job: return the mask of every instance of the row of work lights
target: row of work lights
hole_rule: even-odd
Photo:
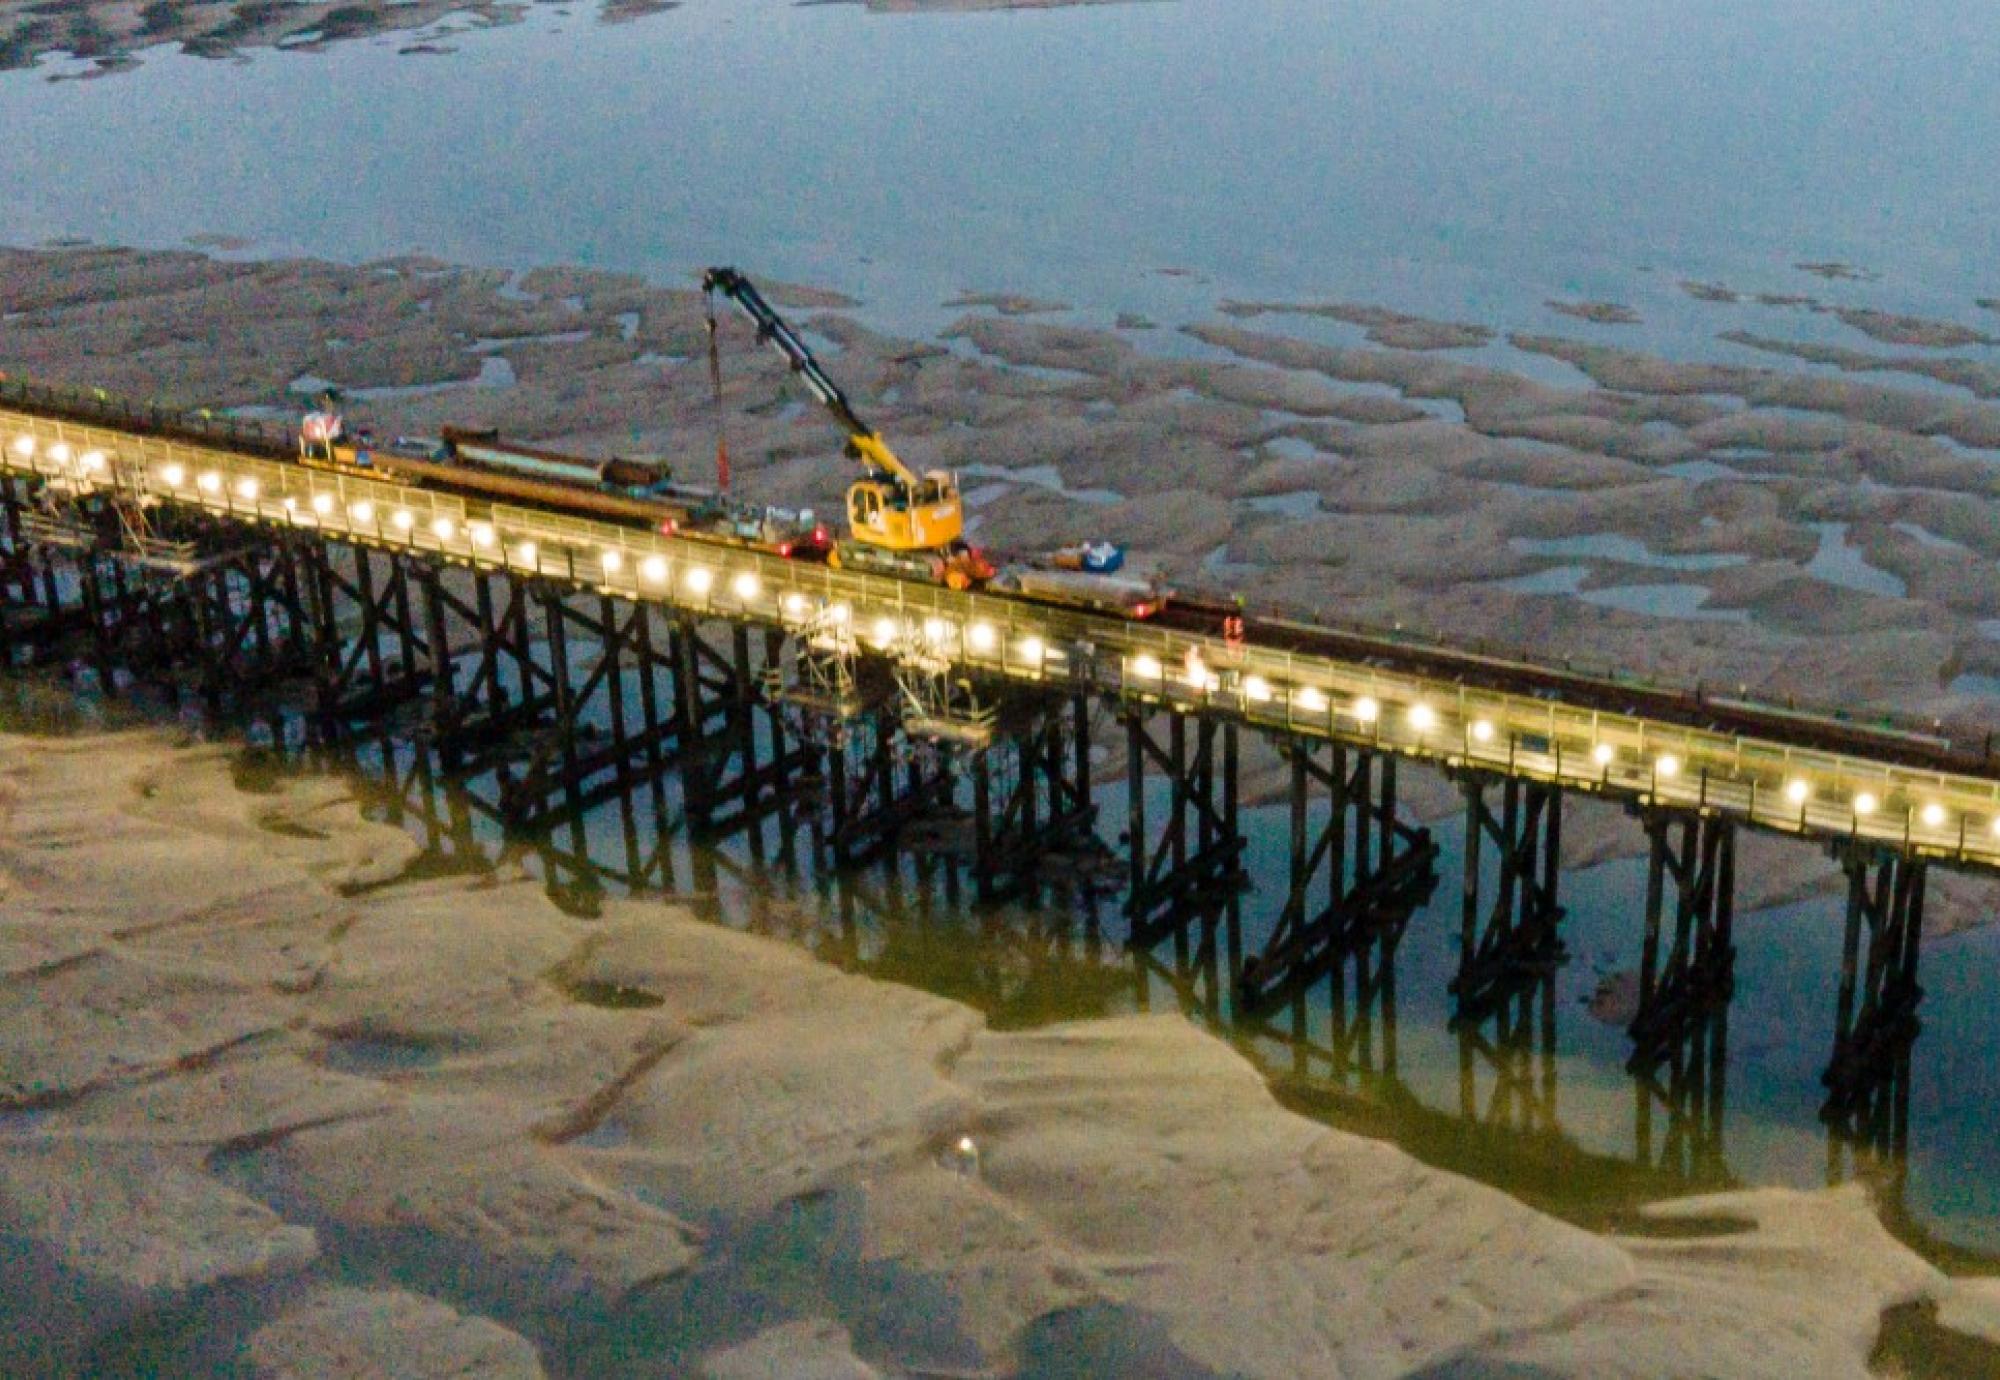
[[[323,526],[344,526],[349,532],[408,541],[533,573],[563,575],[609,589],[689,596],[698,602],[725,595],[746,613],[777,612],[785,622],[830,628],[838,638],[886,652],[911,645],[933,653],[1003,658],[1010,666],[1041,667],[1051,655],[1042,639],[1032,634],[1007,639],[991,621],[974,621],[964,626],[936,616],[921,619],[876,617],[859,626],[848,602],[815,598],[795,589],[769,602],[763,577],[754,569],[721,570],[694,560],[671,561],[664,553],[604,544],[578,568],[571,542],[563,541],[560,559],[531,537],[502,533],[494,522],[444,513],[420,514],[411,507],[385,505],[365,496],[348,501],[326,488],[309,493],[302,505],[297,494],[277,497],[278,514],[263,511],[270,499],[253,475],[228,479],[218,470],[191,471],[181,462],[168,462],[156,471],[159,482],[168,490],[240,511],[237,504],[258,505],[255,516]]]
[[[1390,748],[1640,794],[1660,801],[1740,811],[1763,823],[1902,838],[1933,848],[1990,854],[2000,849],[2000,796],[1951,809],[1910,780],[1856,784],[1830,754],[1810,772],[1776,747],[1746,769],[1740,753],[1714,771],[1691,771],[1685,753],[1644,744],[1650,726],[1612,716],[1603,720],[1610,737],[1591,727],[1551,733],[1538,701],[1534,731],[1507,724],[1498,696],[1489,710],[1459,699],[1442,707],[1413,687],[1407,699],[1344,690],[1270,672],[1273,658],[1252,657],[1265,670],[1217,670],[1206,663],[1198,642],[1181,661],[1140,649],[1122,657],[1121,690],[1233,709],[1250,722],[1359,738]],[[291,465],[245,459],[230,469],[192,466],[177,458],[143,469],[148,489],[244,518],[331,530],[526,573],[572,579],[615,593],[673,599],[720,613],[773,620],[842,646],[976,663],[1008,674],[1039,676],[1065,662],[1064,648],[1012,623],[913,610],[869,611],[828,590],[772,589],[757,567],[771,560],[746,550],[737,562],[720,546],[711,560],[663,552],[651,536],[519,510],[517,524],[468,515],[458,499],[421,490],[399,490],[385,478],[354,483]],[[10,441],[8,458],[44,474],[54,471],[86,485],[115,481],[108,452],[22,434]],[[1057,622],[1061,611],[1036,610],[1037,624]],[[818,567],[793,569],[787,564],[780,585]],[[1983,829],[1973,829],[1974,810],[1989,818]],[[1158,633],[1136,624],[1141,638]]]
[[[1505,729],[1495,714],[1484,712],[1461,690],[1457,704],[1445,709],[1418,694],[1392,703],[1370,693],[1343,694],[1311,683],[1284,684],[1264,674],[1217,671],[1194,652],[1171,666],[1155,653],[1141,651],[1125,659],[1125,686],[1162,697],[1238,709],[1246,719],[1359,739],[1390,748],[1593,786],[1629,790],[1662,802],[1740,811],[1760,821],[1798,829],[1813,827],[1909,837],[1930,847],[1991,852],[1999,843],[1980,843],[1979,833],[2000,841],[2000,793],[1996,793],[1982,829],[1968,811],[1953,811],[1939,799],[1923,799],[1921,783],[1903,782],[1901,811],[1892,810],[1885,785],[1842,785],[1838,769],[1806,774],[1797,761],[1771,760],[1760,770],[1730,760],[1715,773],[1691,770],[1684,752],[1596,735],[1588,725],[1624,726],[1621,719],[1579,715],[1571,733],[1553,729],[1541,703],[1533,730]]]

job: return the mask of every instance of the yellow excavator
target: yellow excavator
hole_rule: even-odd
[[[717,292],[733,300],[754,323],[759,340],[773,347],[847,432],[846,452],[866,466],[866,476],[852,485],[846,495],[849,538],[833,547],[828,563],[930,579],[960,590],[980,584],[993,577],[995,569],[963,540],[963,509],[955,478],[944,470],[917,474],[896,456],[879,432],[863,423],[840,388],[828,377],[808,349],[746,277],[731,267],[716,267],[704,273],[711,372],[720,408],[720,369],[714,301]],[[718,441],[718,470],[726,486],[726,447]]]

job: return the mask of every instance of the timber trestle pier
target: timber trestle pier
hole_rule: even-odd
[[[1371,1026],[1360,1016],[1393,992],[1395,944],[1438,885],[1439,844],[1398,802],[1398,772],[1414,761],[1453,779],[1465,801],[1458,968],[1450,990],[1467,1062],[1500,1075],[1508,1103],[1533,1116],[1551,976],[1566,959],[1560,861],[1564,799],[1589,794],[1624,806],[1649,850],[1629,1063],[1676,1125],[1696,1137],[1718,1089],[1733,978],[1738,835],[1745,829],[1787,835],[1838,858],[1849,895],[1824,1114],[1835,1128],[1878,1141],[1905,1121],[1927,872],[1933,866],[2000,873],[2000,765],[1927,731],[1883,728],[1259,616],[1223,617],[1186,603],[1153,620],[847,570],[541,506],[513,506],[302,463],[289,433],[0,384],[0,665],[68,665],[111,695],[146,688],[240,715],[290,716],[323,745],[394,736],[441,770],[493,788],[439,839],[475,833],[473,812],[517,833],[570,831],[580,860],[586,812],[619,805],[635,889],[657,880],[661,832],[728,838],[856,874],[912,850],[943,859],[947,902],[1121,895],[1126,948],[1159,961],[1251,1023],[1274,1021],[1319,983],[1340,991],[1343,1060]],[[1283,767],[1289,845],[1280,886],[1249,886],[1241,764],[1249,734],[1270,740]],[[1122,775],[1121,819],[1100,819],[1099,793]],[[383,771],[397,777],[407,753],[382,749]]]

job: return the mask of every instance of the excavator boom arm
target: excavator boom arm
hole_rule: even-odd
[[[887,473],[903,486],[914,487],[920,480],[893,452],[878,433],[861,420],[842,390],[826,374],[807,347],[749,280],[732,267],[715,267],[704,273],[703,288],[707,294],[721,293],[731,299],[755,325],[759,339],[771,345],[845,429],[854,452],[869,466]]]

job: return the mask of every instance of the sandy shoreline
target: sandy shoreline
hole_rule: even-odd
[[[32,1286],[10,1291],[13,1334],[48,1358],[88,1356],[107,1330],[224,1292],[236,1301],[213,1345],[265,1374],[309,1373],[415,1339],[514,1375],[602,1362],[612,1338],[687,1323],[689,1292],[744,1266],[746,1232],[812,1219],[825,1278],[897,1280],[897,1288],[782,1291],[721,1330],[652,1338],[663,1354],[721,1375],[796,1374],[809,1354],[838,1373],[1010,1373],[1036,1330],[1087,1317],[1148,1337],[1178,1373],[1392,1375],[1484,1372],[1503,1364],[1562,1374],[1864,1374],[1883,1309],[1925,1298],[1989,1326],[1983,1296],[1957,1287],[1883,1233],[1861,1191],[1746,1193],[1674,1206],[1671,1215],[1752,1224],[1673,1239],[1598,1237],[1376,1143],[1283,1112],[1244,1059],[1176,1017],[1140,1016],[1001,1035],[954,1002],[831,970],[788,946],[699,923],[669,905],[617,901],[594,923],[565,916],[525,879],[396,879],[414,847],[397,829],[362,822],[340,781],[308,778],[253,795],[231,785],[228,752],[147,734],[0,741],[0,1243]],[[627,1000],[595,1006],[572,994],[615,989]],[[961,1135],[976,1144],[976,1169],[951,1149]],[[924,1326],[896,1312],[927,1298]]]

